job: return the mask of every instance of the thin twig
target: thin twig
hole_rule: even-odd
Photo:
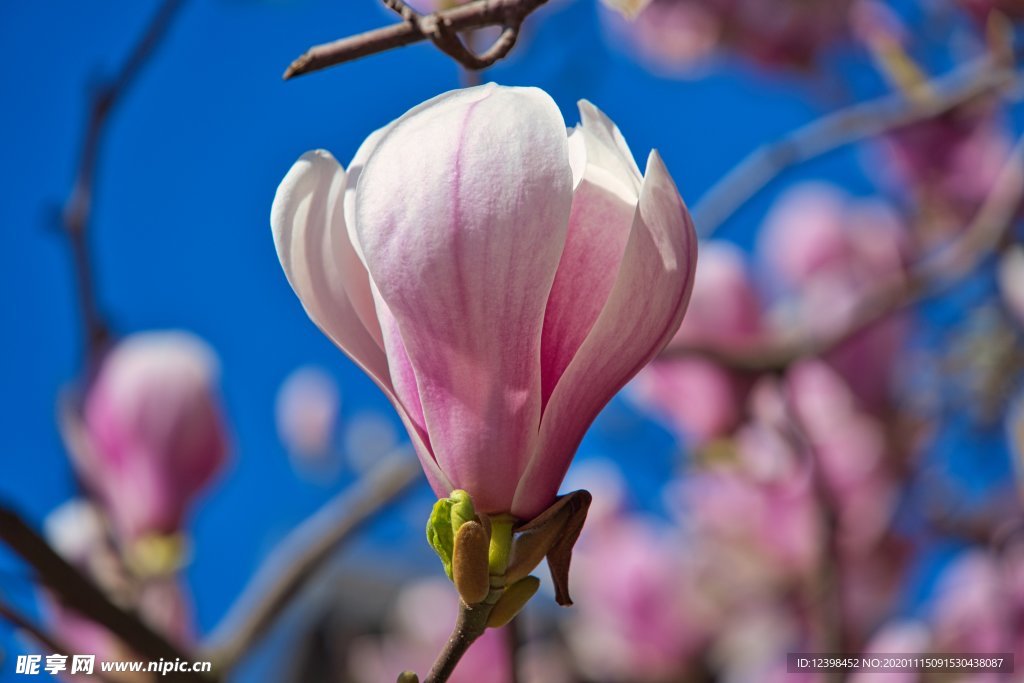
[[[236,664],[271,626],[307,582],[333,555],[340,545],[384,507],[394,501],[420,479],[420,465],[407,452],[391,455],[390,460],[379,465],[377,470],[334,498],[287,537],[262,566],[211,636],[204,650],[209,654],[204,657],[215,662],[219,671],[226,671]]]
[[[49,650],[51,654],[73,654],[71,648],[30,620],[11,606],[0,600],[0,618],[5,619],[18,629],[23,631],[39,644]],[[101,671],[97,670],[92,674],[105,683],[118,683]]]
[[[189,655],[154,630],[137,616],[113,603],[97,585],[53,550],[46,541],[11,508],[0,503],[0,539],[36,571],[37,576],[65,605],[107,629],[141,656],[154,660],[163,659],[173,661],[177,659],[190,660]],[[173,673],[174,680],[192,683],[208,683],[210,679],[197,673]]]
[[[437,47],[469,69],[483,69],[507,55],[514,46],[522,21],[548,0],[480,0],[423,16],[402,10],[404,4],[390,0],[386,4],[401,14],[403,22],[312,47],[292,63],[284,73],[284,79],[289,79],[367,56],[426,40],[432,41]],[[456,34],[463,31],[495,26],[503,29],[501,36],[484,53],[477,55],[466,48]]]
[[[460,600],[460,609],[454,629],[444,648],[435,662],[423,683],[445,683],[451,676],[462,657],[473,643],[483,634],[487,627],[487,621],[493,608],[493,603],[488,601],[472,606],[468,606]]]
[[[696,226],[703,237],[708,237],[737,211],[790,167],[809,161],[853,143],[920,121],[930,119],[977,99],[1005,89],[1016,81],[1017,74],[1011,69],[986,58],[957,69],[927,84],[923,90],[909,97],[901,93],[858,104],[818,119],[751,153],[712,187],[695,206],[693,213]]]
[[[713,345],[671,345],[662,352],[661,358],[703,357],[735,370],[754,374],[782,370],[802,358],[820,356],[855,336],[869,326],[927,297],[936,295],[969,274],[990,254],[997,249],[1012,226],[1024,198],[1024,136],[1016,144],[985,201],[963,233],[944,249],[910,267],[908,273],[877,284],[862,297],[846,324],[830,334],[787,340],[772,340],[750,348],[728,349]]]
[[[87,360],[91,362],[96,360],[109,339],[109,329],[100,312],[95,293],[95,286],[87,240],[87,233],[93,202],[96,172],[106,126],[114,106],[121,101],[168,32],[178,11],[183,4],[183,0],[164,0],[137,44],[133,48],[115,76],[94,92],[92,96],[76,173],[72,189],[63,206],[62,223],[70,244],[77,282],[79,301],[84,328]]]

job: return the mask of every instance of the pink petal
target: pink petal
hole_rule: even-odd
[[[383,136],[366,163],[356,186],[355,227],[368,268],[384,302],[394,316],[417,383],[433,452],[453,484],[470,492],[478,506],[488,512],[508,511],[514,487],[536,440],[540,416],[540,337],[545,306],[564,243],[571,201],[572,182],[564,123],[553,101],[543,91],[486,85],[441,96],[401,118]]]
[[[634,160],[617,128],[602,112],[588,102],[582,100],[579,104],[582,122],[572,134],[570,145],[574,169],[582,169],[582,177],[575,190],[565,246],[547,306],[542,343],[543,398],[546,403],[562,374],[597,319],[611,292],[630,231],[638,198],[641,178]]]
[[[641,191],[639,205],[619,272],[606,306],[552,393],[543,415],[540,442],[518,486],[512,508],[513,514],[527,520],[549,505],[585,432],[598,413],[617,391],[665,346],[679,327],[691,293],[696,261],[696,237],[692,220],[659,155],[652,151]]]
[[[327,151],[319,150],[304,154],[290,170],[278,189],[271,212],[271,223],[278,255],[287,277],[309,316],[321,330],[378,384],[395,406],[406,425],[429,480],[436,487],[448,486],[448,482],[434,461],[426,437],[410,418],[408,412],[395,395],[387,359],[380,342],[382,330],[376,320],[368,276],[349,239],[344,220],[342,200],[346,178],[344,170]]]

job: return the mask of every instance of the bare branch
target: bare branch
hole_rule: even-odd
[[[184,0],[165,0],[117,73],[93,94],[89,109],[80,156],[72,189],[63,206],[62,215],[63,226],[70,243],[77,281],[80,307],[85,331],[86,356],[92,362],[98,357],[109,338],[109,331],[97,305],[86,234],[90,219],[94,193],[95,175],[107,122],[112,111],[128,91],[165,36]]]
[[[847,145],[920,121],[935,117],[972,101],[1007,88],[1016,82],[1017,74],[1010,69],[986,58],[958,69],[927,84],[926,88],[913,97],[897,94],[858,104],[823,117],[792,132],[781,139],[755,150],[713,186],[694,207],[694,220],[702,237],[708,237],[737,211],[789,168],[837,150]]]
[[[205,649],[219,671],[225,671],[237,663],[269,628],[306,583],[326,562],[339,547],[386,505],[394,501],[420,479],[420,464],[405,451],[393,455],[374,472],[334,498],[287,537],[264,564],[211,636]]]
[[[486,68],[507,55],[515,44],[519,28],[526,17],[548,0],[480,0],[423,16],[415,14],[400,0],[385,0],[385,4],[403,17],[403,22],[313,47],[293,62],[284,73],[284,79],[289,79],[367,56],[429,39],[443,51],[468,69]],[[492,46],[479,55],[472,54],[455,34],[459,32],[491,26],[503,28],[502,34]]]
[[[136,615],[113,603],[97,585],[52,549],[47,542],[12,509],[0,503],[0,539],[36,571],[37,576],[65,605],[107,629],[140,655],[155,660],[191,659],[186,653],[154,630]],[[175,680],[190,683],[209,683],[209,679],[200,673],[171,673]]]
[[[662,359],[694,356],[703,357],[742,372],[759,373],[783,370],[797,360],[821,355],[853,337],[872,324],[926,297],[935,295],[971,273],[985,257],[997,249],[1012,226],[1024,198],[1024,136],[1018,140],[986,200],[964,232],[938,253],[911,266],[908,273],[877,284],[863,296],[846,325],[831,334],[790,340],[772,340],[754,348],[726,349],[711,345],[673,345],[661,352]]]

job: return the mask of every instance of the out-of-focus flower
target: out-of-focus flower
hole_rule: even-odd
[[[368,138],[346,172],[326,151],[309,152],[293,166],[278,190],[270,220],[285,273],[312,319],[380,385],[401,415],[435,493],[445,498],[455,489],[467,490],[480,511],[532,518],[551,504],[584,432],[607,401],[672,339],[688,302],[696,256],[696,238],[688,212],[658,154],[652,153],[643,177],[615,124],[589,103],[580,103],[582,123],[567,136],[564,120],[550,97],[541,90],[488,85],[445,93],[417,107]]]
[[[886,625],[877,632],[865,648],[865,655],[891,655],[897,653],[904,653],[909,656],[916,654],[928,654],[931,648],[931,635],[927,626],[921,622],[911,621],[902,621]],[[911,671],[887,671],[885,672],[854,672],[849,678],[849,683],[920,683],[921,673]]]
[[[97,493],[120,536],[128,542],[147,535],[169,535],[181,530],[189,504],[223,464],[227,451],[227,435],[215,391],[217,361],[211,349],[199,339],[185,332],[150,332],[133,335],[120,342],[106,357],[84,401],[84,424],[89,447],[76,455],[78,467],[89,488]]]
[[[759,248],[769,270],[781,287],[774,311],[776,327],[783,333],[790,329],[825,337],[845,329],[863,298],[872,288],[883,282],[898,282],[903,275],[905,240],[899,220],[885,205],[873,200],[854,200],[835,187],[819,183],[805,183],[789,190],[769,213],[762,233]],[[825,358],[843,377],[867,408],[878,410],[886,404],[889,396],[894,364],[905,336],[905,323],[900,316],[891,316],[867,327],[829,352]]]
[[[879,149],[881,158],[874,156],[869,159],[874,167],[884,169],[882,179],[899,191],[910,193],[920,216],[918,224],[926,241],[941,240],[963,229],[973,218],[991,192],[1010,155],[1013,142],[993,103],[983,101],[958,107],[936,117],[905,126],[883,137]]]
[[[822,550],[823,530],[809,469],[799,461],[791,446],[774,430],[757,422],[742,427],[736,438],[736,461],[713,464],[692,472],[676,486],[681,518],[687,521],[699,539],[703,558],[712,574],[710,580],[725,602],[742,601],[803,580],[816,568]]]
[[[299,461],[318,461],[331,450],[339,410],[340,398],[337,385],[331,376],[319,368],[309,366],[297,369],[286,378],[278,391],[276,403],[276,422],[279,435],[289,452]]]
[[[1024,17],[1024,3],[1019,0],[957,0],[958,4],[975,19],[980,23],[984,24],[988,19],[991,13],[998,12],[1012,19],[1019,19]]]
[[[411,670],[423,675],[428,671],[450,635],[451,625],[455,622],[458,600],[454,587],[448,581],[428,579],[412,583],[401,592],[394,607],[388,632],[380,637],[365,637],[355,640],[349,648],[348,663],[349,672],[356,683],[376,683],[393,680],[402,670]],[[460,661],[450,679],[451,683],[509,683],[511,679],[507,641],[500,629],[488,629],[469,649]]]
[[[944,652],[988,654],[1013,651],[1016,624],[1015,605],[1007,599],[998,562],[995,557],[982,551],[969,551],[960,556],[945,571],[936,590],[932,619],[936,645]]]
[[[81,570],[108,593],[122,599],[130,596],[138,613],[149,625],[175,642],[182,644],[190,642],[193,636],[191,607],[188,598],[175,578],[168,576],[150,580],[132,586],[117,558],[107,541],[102,514],[91,503],[80,500],[72,500],[55,509],[44,522],[44,530],[48,541],[67,561]],[[102,661],[120,661],[137,658],[114,636],[103,627],[65,606],[54,596],[45,593],[43,601],[48,623],[46,628],[75,653],[92,654]],[[147,674],[125,674],[118,675],[115,680],[127,682],[152,680]],[[86,682],[89,676],[75,676],[71,680]]]
[[[693,567],[686,561],[685,551],[666,527],[650,519],[622,515],[584,530],[574,555],[573,590],[581,597],[579,611],[570,623],[567,634],[577,662],[589,680],[647,682],[677,680],[706,640],[712,627],[713,616],[694,581]]]
[[[102,626],[82,616],[76,611],[61,604],[55,599],[47,599],[46,605],[48,629],[74,653],[94,654],[98,661],[123,661],[139,659],[138,655],[127,649],[119,638],[113,635]],[[173,642],[186,646],[192,639],[192,618],[191,605],[177,580],[169,578],[160,581],[148,583],[139,589],[135,609],[141,618],[152,628]],[[122,681],[153,681],[153,677],[147,674],[131,674],[115,680]],[[89,675],[74,680],[89,681],[95,679]]]
[[[791,368],[786,377],[795,410],[820,467],[830,495],[841,512],[841,531],[844,543],[854,547],[871,547],[888,527],[896,501],[896,492],[887,470],[887,444],[883,427],[880,422],[860,409],[856,398],[841,377],[821,361],[804,361]]]
[[[800,649],[801,631],[798,616],[782,605],[770,601],[743,605],[723,626],[709,656],[718,675],[716,679],[728,683],[819,683],[816,673],[788,673],[786,663],[786,653]]]
[[[699,443],[725,435],[737,425],[743,413],[743,405],[751,380],[711,361],[692,357],[661,360],[645,368],[631,384],[632,394],[644,405],[669,418],[676,429]],[[669,348],[678,345],[708,345],[717,348],[738,350],[755,344],[763,330],[760,303],[741,250],[729,243],[713,241],[701,246],[693,292],[687,316]]]
[[[394,452],[399,445],[399,435],[391,420],[382,414],[370,412],[363,412],[355,415],[346,422],[343,438],[344,455],[347,463],[357,472],[367,472],[383,458]]]
[[[808,68],[824,53],[849,35],[847,14],[855,0],[836,0],[817,2],[801,0],[780,0],[769,3],[759,0],[651,0],[645,3],[605,0],[605,4],[618,12],[606,14],[612,39],[625,43],[644,60],[656,68],[672,72],[686,71],[718,51],[731,52],[764,66],[776,68]],[[630,20],[624,19],[619,13],[637,15]]]

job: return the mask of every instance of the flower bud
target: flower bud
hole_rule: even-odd
[[[184,332],[157,332],[132,335],[116,346],[105,359],[84,403],[84,435],[88,441],[87,453],[76,453],[77,464],[88,486],[98,496],[122,540],[132,541],[150,534],[172,534],[181,529],[189,503],[224,463],[227,450],[226,432],[214,390],[217,362],[210,348],[198,338]]]
[[[311,319],[377,383],[398,410],[435,493],[442,498],[464,488],[480,512],[530,520],[552,504],[583,435],[611,397],[664,348],[680,324],[689,299],[696,260],[696,237],[692,220],[661,157],[653,151],[642,174],[616,125],[589,102],[580,102],[581,125],[570,131],[555,102],[542,90],[486,85],[445,93],[417,107],[366,139],[347,170],[324,150],[307,153],[290,170],[279,187],[271,211],[271,224],[282,267]]]
[[[537,591],[540,585],[540,580],[533,576],[528,576],[506,588],[506,589],[495,605],[487,620],[487,627],[496,628],[506,625],[518,614]]]
[[[454,583],[463,601],[469,606],[483,601],[487,596],[490,586],[488,566],[489,537],[482,525],[476,521],[463,524],[458,530],[455,537],[452,566]]]

